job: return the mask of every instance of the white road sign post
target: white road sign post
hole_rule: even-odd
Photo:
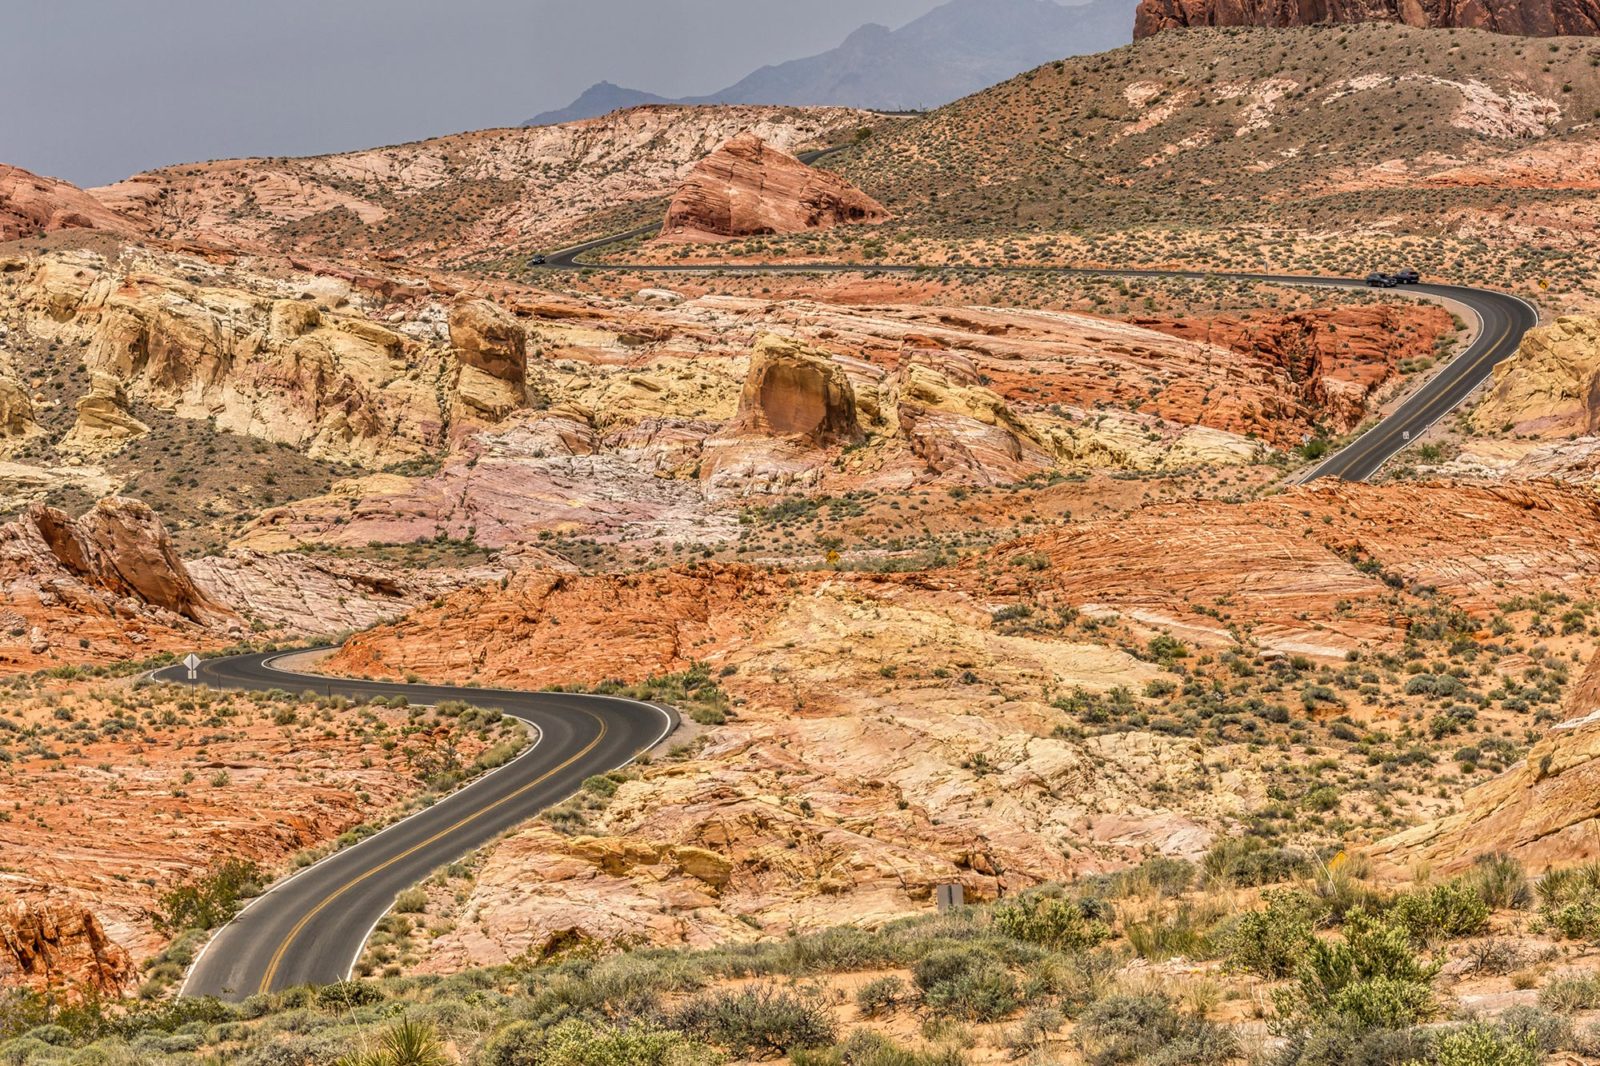
[[[197,669],[201,661],[197,655],[191,652],[183,659],[183,664],[186,668],[189,682],[193,685],[197,680]]]

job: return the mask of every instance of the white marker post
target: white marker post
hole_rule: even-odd
[[[183,663],[187,671],[188,679],[192,687],[197,683],[197,669],[201,661],[197,655],[191,652],[184,658]]]

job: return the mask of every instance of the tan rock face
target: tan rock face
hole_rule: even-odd
[[[1497,432],[1509,425],[1516,434],[1550,437],[1600,434],[1600,320],[1571,315],[1528,332],[1515,356],[1496,367],[1490,393],[1472,414],[1472,425],[1485,432]]]
[[[65,229],[98,229],[120,234],[132,234],[140,228],[134,221],[110,209],[90,194],[66,182],[33,174],[16,167],[0,164],[0,243]]]
[[[0,455],[12,454],[21,445],[41,432],[35,420],[34,406],[31,394],[17,375],[14,367],[4,351],[0,351]]]
[[[843,224],[880,223],[891,217],[885,208],[840,177],[813,169],[748,132],[739,135],[700,163],[674,195],[661,236],[683,240],[712,240],[730,237],[804,232]]]
[[[130,954],[109,938],[92,911],[64,901],[33,901],[14,898],[0,901],[0,988],[26,987],[38,990],[63,988],[91,991],[102,995],[119,996],[138,975]]]
[[[525,404],[526,358],[526,332],[515,317],[488,301],[474,300],[457,303],[451,310],[449,321],[450,341],[460,366],[456,398],[468,412],[495,422]]]
[[[1347,23],[1373,21],[1398,22],[1417,27],[1463,27],[1526,36],[1594,35],[1600,32],[1600,5],[1591,0],[1141,0],[1135,23],[1136,40],[1169,28],[1219,26],[1307,26],[1324,23]]]
[[[726,431],[731,435],[773,436],[799,439],[815,445],[854,441],[860,437],[854,390],[844,370],[827,355],[780,336],[768,335],[761,338],[755,347],[735,418]]]

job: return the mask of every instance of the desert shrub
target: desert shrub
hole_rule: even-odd
[[[1403,1063],[1427,1062],[1434,1052],[1427,1031],[1417,1028],[1398,1030],[1362,1030],[1349,1021],[1336,1020],[1330,1023],[1298,1029],[1290,1033],[1283,1047],[1269,1060],[1272,1066],[1396,1066]]]
[[[1531,903],[1533,894],[1531,886],[1521,863],[1509,855],[1498,853],[1478,856],[1472,870],[1464,876],[1491,910],[1522,909]]]
[[[262,875],[258,866],[252,861],[238,859],[224,859],[213,863],[200,878],[170,888],[159,896],[156,910],[149,915],[158,931],[171,935],[189,929],[210,929],[225,922],[237,912],[243,899],[258,892]]]
[[[1600,860],[1547,873],[1536,885],[1540,903],[1540,915],[1546,925],[1560,936],[1572,939],[1600,939]]]
[[[1301,1012],[1319,1021],[1343,1019],[1362,1029],[1399,1029],[1431,1018],[1436,1010],[1430,983],[1439,965],[1419,961],[1409,933],[1399,924],[1358,913],[1351,915],[1338,941],[1312,939],[1296,969],[1297,987],[1280,995],[1280,1012],[1288,1016]]]
[[[1405,893],[1395,898],[1388,908],[1388,918],[1405,929],[1417,943],[1427,944],[1443,939],[1454,939],[1479,935],[1488,925],[1489,907],[1474,886],[1462,878]]]
[[[340,1057],[335,1066],[449,1066],[451,1061],[437,1029],[433,1024],[408,1017],[403,1017],[389,1026],[379,1035],[375,1047]]]
[[[371,982],[356,980],[349,980],[319,987],[315,991],[315,999],[318,1006],[337,1011],[347,1011],[357,1007],[371,1005],[382,1002],[385,998],[381,989]]]
[[[1317,916],[1321,910],[1320,904],[1304,893],[1296,890],[1273,890],[1263,894],[1264,907],[1241,915],[1221,939],[1228,968],[1273,979],[1291,976],[1311,945]]]
[[[1539,1005],[1548,1010],[1564,1014],[1596,1009],[1600,1009],[1600,973],[1568,973],[1553,978],[1540,990]]]
[[[1062,951],[1082,950],[1099,944],[1111,935],[1105,919],[1109,917],[1109,906],[1093,898],[1080,900],[1044,893],[1033,893],[994,907],[991,913],[994,928],[1004,936]]]
[[[835,1042],[835,1021],[824,1006],[810,999],[766,985],[737,990],[700,994],[682,1005],[671,1017],[672,1027],[724,1048],[737,1057],[748,1058],[778,1057],[798,1048],[816,1048]]]
[[[1433,1062],[1438,1066],[1538,1066],[1540,1057],[1537,1045],[1529,1035],[1508,1032],[1498,1027],[1481,1023],[1475,1023],[1446,1031],[1436,1041]]]
[[[1202,868],[1209,875],[1228,885],[1239,887],[1254,887],[1284,882],[1309,872],[1312,864],[1310,856],[1297,850],[1272,846],[1257,837],[1224,838],[1213,846],[1203,859]]]
[[[486,1044],[483,1058],[494,1066],[700,1066],[723,1062],[719,1052],[676,1031],[640,1026],[621,1028],[599,1026],[575,1019],[569,1019],[545,1030],[526,1022],[518,1022],[501,1031]]]
[[[1515,1005],[1503,1011],[1497,1021],[1500,1028],[1509,1034],[1528,1037],[1539,1051],[1547,1053],[1562,1049],[1571,1043],[1573,1032],[1571,1023],[1567,1018],[1536,1006],[1526,1005]]]
[[[867,1030],[857,1030],[841,1044],[827,1049],[797,1051],[791,1058],[792,1066],[964,1066],[965,1058],[957,1048],[945,1048],[927,1051],[918,1051],[905,1049],[883,1034]]]
[[[924,1005],[936,1016],[977,1021],[995,1021],[1012,1013],[1018,1006],[1017,982],[1008,968],[991,951],[976,947],[959,947],[936,950],[917,960],[913,966],[913,981],[921,992]]]
[[[1082,1013],[1074,1034],[1090,1066],[1112,1066],[1135,1062],[1157,1066],[1194,1066],[1228,1061],[1238,1054],[1238,1045],[1232,1034],[1204,1020],[1179,1012],[1166,996],[1117,995],[1096,1002]]]
[[[858,989],[855,999],[858,1008],[862,1016],[871,1018],[893,1013],[904,1001],[908,992],[905,983],[898,976],[885,976],[868,982]]]
[[[1158,961],[1179,956],[1195,959],[1212,958],[1218,953],[1213,934],[1222,914],[1213,904],[1204,903],[1197,905],[1184,903],[1171,910],[1153,909],[1139,918],[1124,918],[1123,930],[1135,953],[1142,958]]]

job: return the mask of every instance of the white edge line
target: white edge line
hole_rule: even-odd
[[[214,930],[192,960],[176,995],[181,998],[187,994],[187,988],[205,955],[224,931],[247,914],[255,905],[301,876],[365,843],[401,826],[431,809],[436,803],[396,821],[347,848],[338,849],[278,880],[252,899],[234,916]],[[498,690],[475,689],[466,691],[487,695],[498,693],[510,696],[543,695],[577,696],[583,699],[605,699],[649,708],[661,715],[666,723],[661,733],[622,766],[631,765],[639,755],[652,750],[682,723],[676,713],[657,704],[607,695],[540,691]],[[534,732],[533,742],[518,757],[463,784],[438,802],[444,802],[502,771],[511,768],[533,754],[543,742],[544,734],[537,724],[508,712],[509,716]],[[392,909],[392,905],[373,922],[347,969],[345,979],[349,980],[377,926]],[[281,658],[303,653],[304,649],[296,649],[271,656],[261,661],[263,667],[294,677],[322,680],[322,676],[279,671],[273,664]],[[146,672],[144,676],[156,683],[155,673],[171,668],[170,664]],[[359,680],[328,677],[327,681]]]

